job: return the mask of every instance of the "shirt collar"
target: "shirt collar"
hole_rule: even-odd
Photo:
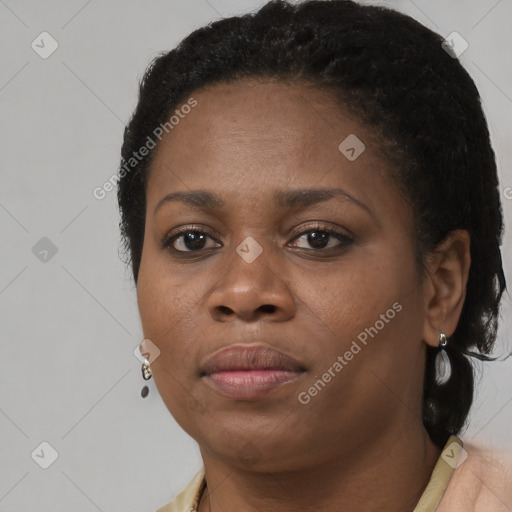
[[[413,512],[434,512],[438,506],[444,494],[455,469],[458,467],[463,451],[463,442],[457,437],[452,435],[448,439],[438,460],[432,472],[430,480]],[[204,465],[195,475],[183,491],[180,492],[170,503],[155,512],[193,512],[197,510],[201,496],[206,486]]]

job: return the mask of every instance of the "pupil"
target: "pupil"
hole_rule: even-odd
[[[203,247],[204,243],[204,235],[200,233],[188,232],[185,236],[184,241],[185,245],[187,248],[192,250],[196,249],[200,249]]]
[[[326,246],[324,245],[327,245],[329,234],[328,234],[324,232],[313,232],[308,235],[308,242],[312,247],[317,248],[322,248]],[[318,234],[321,233],[320,235]]]

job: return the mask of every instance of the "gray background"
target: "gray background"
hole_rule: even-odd
[[[142,337],[131,274],[119,258],[118,215],[115,190],[100,201],[91,192],[116,172],[124,125],[136,104],[138,81],[149,61],[161,51],[171,49],[190,31],[217,18],[256,9],[265,2],[253,0],[122,1],[76,0],[70,1],[0,0],[0,104],[1,176],[0,199],[0,312],[1,316],[0,401],[0,511],[144,512],[160,507],[185,486],[202,464],[196,443],[183,432],[165,408],[151,379],[149,398],[141,399],[140,363],[132,354]],[[512,217],[512,120],[511,0],[444,1],[440,0],[406,0],[381,3],[394,6],[445,36],[456,30],[470,43],[461,58],[481,92],[497,156],[507,225]],[[512,394],[511,376],[512,360],[485,366],[466,439],[511,446]],[[42,31],[48,31],[60,46],[48,59],[42,59],[30,46]],[[511,300],[504,298],[499,349],[511,348]],[[58,250],[41,261],[33,251],[45,236]],[[504,240],[503,255],[507,280],[512,283],[510,230]],[[47,447],[34,451],[44,440],[54,448],[59,456],[47,470],[38,466],[52,455]]]

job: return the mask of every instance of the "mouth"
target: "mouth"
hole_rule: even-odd
[[[297,360],[274,349],[267,345],[249,345],[241,344],[228,347],[217,352],[209,358],[201,370],[201,376],[210,387],[224,396],[229,398],[241,400],[255,400],[284,385],[299,379],[306,370]]]

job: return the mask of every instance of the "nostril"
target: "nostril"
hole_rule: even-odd
[[[273,305],[261,305],[259,309],[263,312],[267,313],[271,313],[275,311],[275,306]]]

